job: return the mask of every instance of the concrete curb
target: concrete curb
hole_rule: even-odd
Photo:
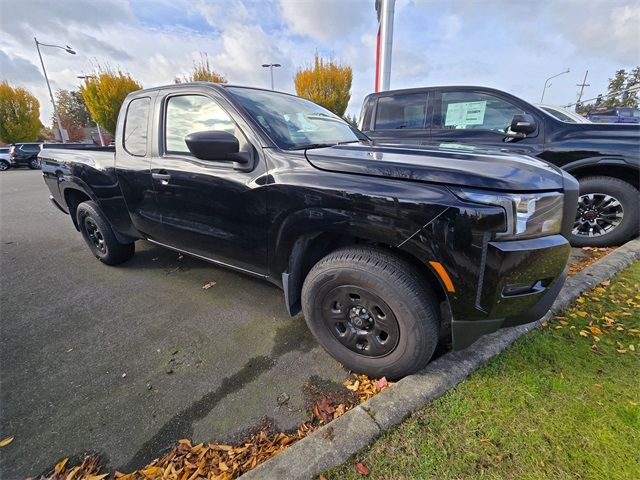
[[[405,377],[394,385],[293,445],[273,458],[241,476],[241,480],[265,479],[294,480],[310,479],[329,468],[342,464],[360,449],[374,440],[385,430],[399,423],[407,416],[454,387],[489,359],[504,350],[520,337],[550,318],[560,310],[568,306],[585,291],[610,277],[640,258],[640,238],[627,243],[602,259],[568,279],[550,310],[543,318],[530,324],[503,329],[480,339],[470,349],[448,353],[429,364],[422,372]]]

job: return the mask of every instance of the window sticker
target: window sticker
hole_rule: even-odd
[[[487,101],[478,101],[476,102],[470,102],[452,103],[448,104],[445,120],[445,126],[454,126],[463,128],[469,125],[481,125],[484,123],[484,119]]]

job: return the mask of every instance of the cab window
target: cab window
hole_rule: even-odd
[[[417,94],[409,94],[380,97],[377,104],[375,126],[375,130],[410,129],[422,129],[426,128],[426,109],[427,97],[426,93],[421,93]]]
[[[488,94],[473,92],[443,92],[441,98],[439,127],[443,129],[462,129],[487,130],[502,134],[507,132],[514,115],[524,113],[522,109],[505,100]]]
[[[211,98],[200,95],[181,95],[168,98],[166,106],[165,135],[165,149],[166,153],[191,155],[184,138],[191,133],[212,130],[219,130],[228,132],[237,136],[235,124],[228,114]]]
[[[125,122],[123,140],[123,145],[126,151],[132,155],[137,156],[145,156],[147,152],[147,138],[148,128],[147,130],[150,102],[150,98],[146,97],[142,97],[133,100],[128,104]]]

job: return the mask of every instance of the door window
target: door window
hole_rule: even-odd
[[[440,115],[440,128],[447,129],[468,129],[487,130],[499,133],[506,133],[510,125],[514,115],[523,113],[522,109],[500,98],[488,94],[473,92],[442,92]]]
[[[147,127],[148,121],[150,102],[150,98],[144,97],[132,100],[127,107],[127,112],[125,121],[123,146],[128,153],[135,156],[145,156],[147,151],[147,135],[148,131]]]
[[[418,94],[408,94],[383,97],[379,97],[377,105],[375,127],[376,130],[406,129],[424,129],[426,125],[426,103],[427,97],[426,93],[420,93]]]
[[[170,153],[191,155],[184,138],[191,133],[203,131],[220,130],[236,135],[236,128],[235,124],[228,114],[213,100],[207,97],[199,95],[183,95],[170,97],[167,103],[165,129],[165,152]]]

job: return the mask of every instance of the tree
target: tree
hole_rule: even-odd
[[[206,53],[201,53],[201,58],[199,62],[194,61],[191,73],[189,76],[185,76],[181,78],[177,77],[174,79],[175,83],[206,81],[216,83],[227,83],[227,79],[222,75],[216,72],[210,65],[208,57]]]
[[[326,60],[321,58],[316,51],[313,65],[306,68],[300,68],[295,75],[295,86],[297,95],[310,100],[326,108],[342,118],[344,114],[351,96],[350,92],[352,81],[352,70],[350,66],[343,66],[331,59]]]
[[[623,90],[626,79],[626,72],[624,69],[616,70],[614,77],[609,79],[608,91],[608,95],[606,99],[602,102],[601,107],[608,107],[619,106],[620,100],[620,95],[615,92],[620,92]]]
[[[632,71],[628,73],[626,79],[625,92],[623,92],[621,106],[637,108],[638,106],[638,95],[640,88],[640,66],[636,66]]]
[[[59,89],[56,93],[56,103],[63,129],[67,130],[70,142],[82,141],[85,137],[85,128],[91,125],[91,117],[79,91],[74,91]],[[52,122],[56,125],[55,116]]]
[[[13,88],[7,81],[3,81],[0,85],[0,140],[7,144],[19,142],[31,141],[35,141],[41,128],[39,103],[37,99],[25,89],[21,87]]]
[[[80,88],[80,93],[91,115],[99,125],[109,132],[115,134],[117,119],[121,105],[128,94],[143,87],[129,75],[124,73],[120,70],[114,70],[108,67],[104,68],[100,67],[98,73],[93,77],[85,79],[84,83]]]
[[[343,118],[346,121],[355,128],[358,128],[358,118],[354,115],[345,114]]]

